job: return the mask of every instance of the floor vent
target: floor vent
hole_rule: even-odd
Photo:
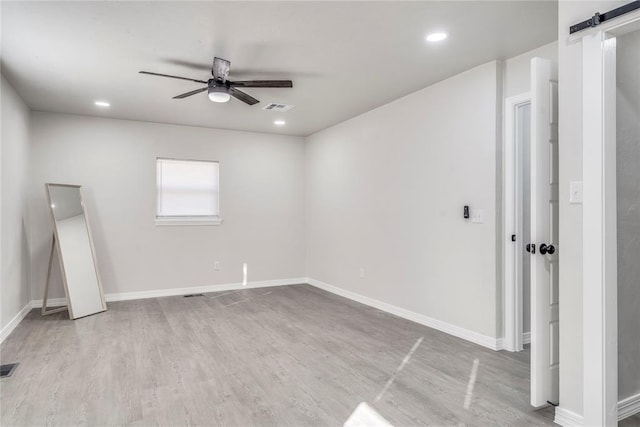
[[[201,293],[197,293],[193,294],[188,294],[184,295],[185,298],[196,297],[200,297],[205,296]]]
[[[10,377],[18,366],[18,363],[13,363],[11,364],[6,364],[0,365],[0,378]]]
[[[281,104],[275,103],[270,103],[263,107],[264,111],[265,110],[277,112],[286,112],[290,110],[295,107],[292,105]]]

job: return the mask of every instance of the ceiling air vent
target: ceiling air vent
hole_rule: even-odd
[[[289,105],[276,103],[270,103],[263,107],[264,111],[265,110],[277,112],[286,112],[295,107],[293,105]]]

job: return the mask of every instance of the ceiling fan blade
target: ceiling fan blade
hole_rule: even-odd
[[[229,94],[242,101],[248,104],[249,105],[253,105],[259,103],[259,100],[258,100],[247,94],[232,87],[230,87],[229,90]]]
[[[140,74],[144,74],[158,76],[172,78],[185,80],[200,83],[207,84],[208,82],[206,81],[194,79],[183,77],[170,75],[151,72],[143,71],[139,71]]]
[[[209,88],[207,87],[198,89],[185,93],[173,97],[173,99],[180,99],[188,97],[205,91]]]
[[[252,80],[250,81],[229,81],[230,86],[243,87],[268,88],[289,88],[293,87],[293,82],[290,80]]]
[[[214,78],[220,81],[225,82],[227,79],[229,72],[230,65],[230,61],[220,58],[214,56],[214,60],[212,70],[212,74]]]

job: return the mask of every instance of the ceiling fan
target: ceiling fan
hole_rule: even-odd
[[[164,77],[186,80],[207,85],[207,87],[201,88],[175,96],[173,99],[181,99],[206,91],[211,101],[221,103],[229,101],[230,97],[232,96],[249,105],[254,105],[260,101],[247,94],[237,89],[238,87],[255,88],[292,88],[294,83],[290,80],[266,80],[234,81],[228,80],[230,61],[215,57],[213,63],[212,72],[213,78],[206,80],[202,80],[145,71],[139,71],[139,73]]]

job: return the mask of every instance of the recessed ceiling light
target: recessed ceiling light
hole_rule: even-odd
[[[447,34],[443,32],[436,32],[428,35],[427,34],[426,40],[430,42],[436,42],[441,41],[447,38]]]
[[[274,125],[279,126],[283,126],[287,123],[283,120],[275,120],[274,123]]]
[[[105,101],[96,101],[93,103],[97,106],[102,107],[109,107],[110,105],[110,103]]]

